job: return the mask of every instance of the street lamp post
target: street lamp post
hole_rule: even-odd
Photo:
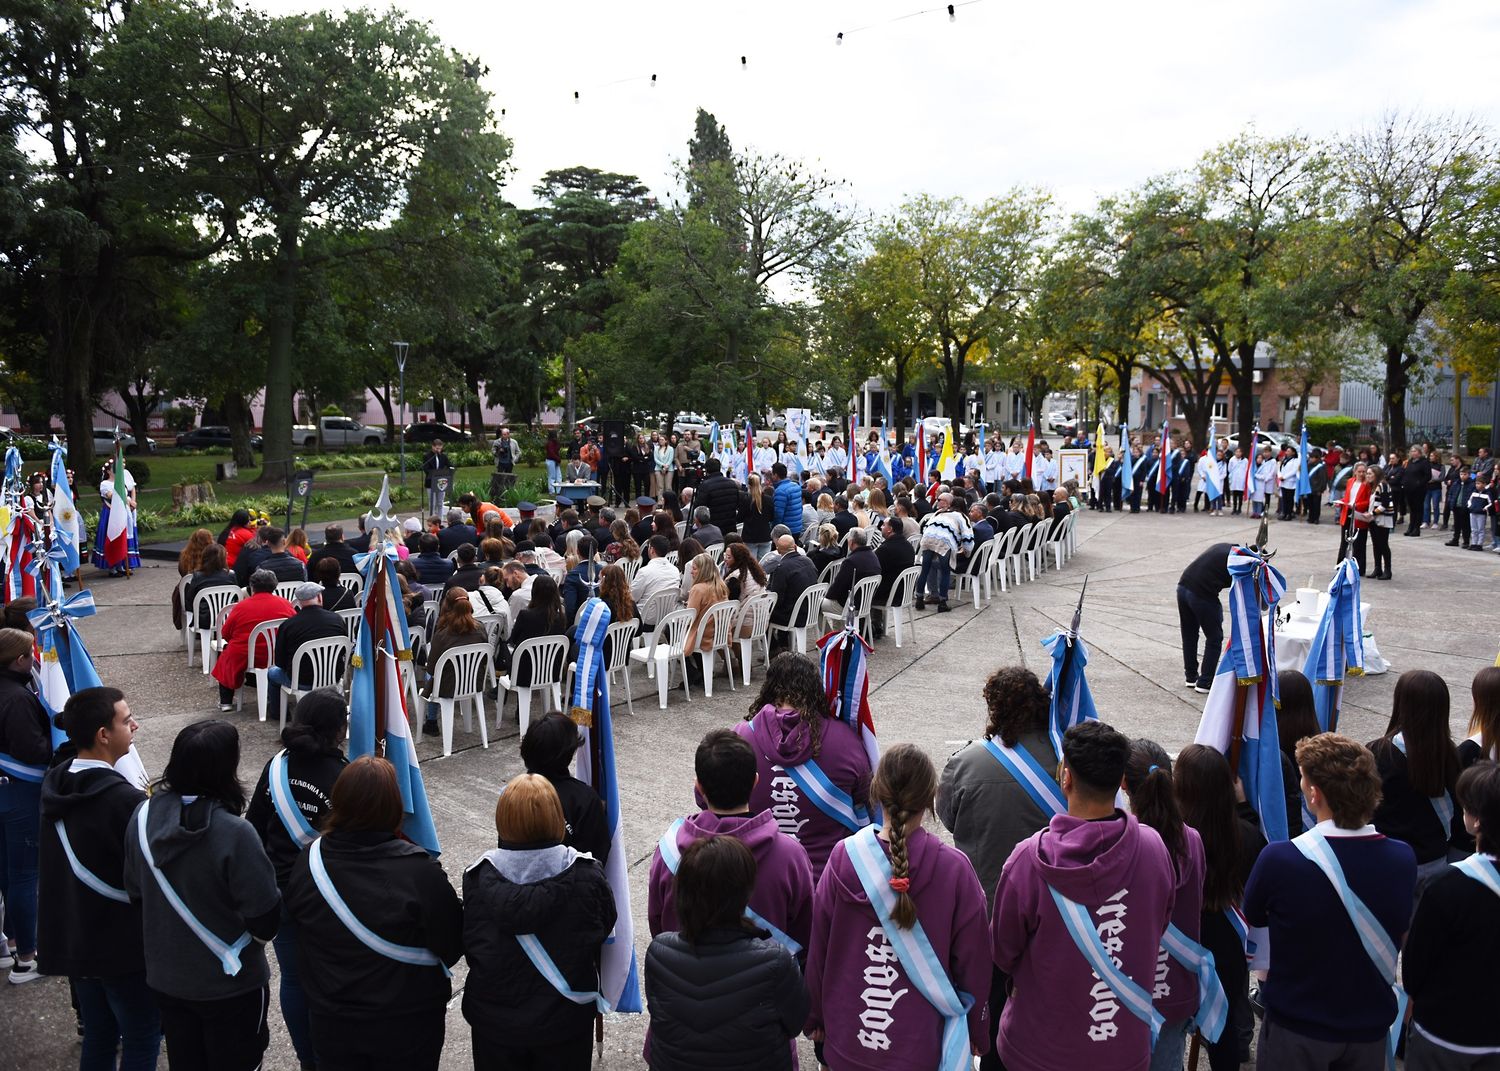
[[[399,448],[401,475],[401,486],[404,492],[406,479],[405,439],[406,413],[406,398],[404,386],[404,372],[409,349],[409,343],[401,341],[393,341],[392,345],[394,349],[396,362],[398,366],[398,386],[401,402],[401,426],[399,430],[400,442]]]

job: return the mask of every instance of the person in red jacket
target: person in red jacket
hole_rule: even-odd
[[[250,664],[249,638],[255,627],[263,623],[292,617],[296,610],[289,601],[274,594],[277,582],[277,576],[268,570],[256,570],[249,578],[250,595],[233,605],[226,616],[220,630],[225,647],[215,663],[212,674],[219,685],[219,703],[221,711],[229,711],[232,707],[235,692],[243,685],[246,672]],[[274,655],[269,644],[255,653],[257,664],[269,665]]]

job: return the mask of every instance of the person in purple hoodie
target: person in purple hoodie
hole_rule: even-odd
[[[997,1032],[997,1049],[1008,1071],[1146,1071],[1150,1064],[1151,1033],[1146,1022],[1135,1016],[1111,984],[1100,980],[1078,941],[1096,938],[1138,994],[1150,998],[1162,936],[1173,914],[1176,882],[1171,857],[1159,833],[1116,808],[1115,801],[1130,753],[1129,739],[1103,722],[1088,721],[1070,728],[1064,736],[1061,786],[1069,811],[1052,817],[1047,827],[1017,846],[1001,872],[990,926],[994,964],[1013,978],[1013,987]],[[1080,909],[1088,921],[1077,942],[1062,911]]]
[[[758,780],[749,798],[750,813],[771,812],[780,831],[798,840],[807,851],[815,881],[820,877],[834,844],[870,823],[866,808],[871,773],[869,759],[855,730],[832,716],[817,664],[805,655],[786,652],[771,660],[760,694],[752,704],[746,721],[735,726],[735,732],[749,740],[756,754]]]
[[[704,811],[673,823],[654,854],[648,886],[648,917],[651,936],[680,929],[674,898],[674,877],[682,851],[696,841],[719,835],[733,836],[749,848],[756,861],[756,881],[748,899],[752,922],[766,929],[795,955],[805,947],[810,937],[813,884],[811,867],[805,849],[795,839],[779,831],[774,817],[768,810],[751,815],[748,802],[757,779],[755,752],[747,741],[729,729],[708,732],[695,752],[696,791],[706,804]]]
[[[1156,741],[1140,739],[1133,741],[1123,781],[1133,815],[1144,825],[1156,831],[1169,851],[1175,875],[1175,903],[1171,921],[1190,941],[1199,942],[1206,857],[1199,832],[1184,823],[1175,795],[1171,759]],[[1189,1022],[1200,1007],[1197,977],[1163,947],[1158,951],[1152,996],[1154,1005],[1165,1021],[1151,1056],[1151,1071],[1181,1071]]]
[[[811,1003],[807,1031],[821,1047],[819,1058],[836,1071],[950,1071],[971,1066],[971,1056],[988,1050],[987,997],[993,970],[985,949],[985,899],[969,858],[922,827],[934,804],[938,780],[932,761],[914,744],[898,744],[883,753],[869,793],[883,810],[885,825],[847,838],[833,848],[814,897],[813,924],[806,974]],[[941,1012],[909,967],[907,949],[925,940],[931,956],[918,962],[935,962],[955,1013]],[[889,890],[875,886],[879,908],[867,883],[872,865]]]

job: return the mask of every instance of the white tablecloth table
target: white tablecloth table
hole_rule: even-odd
[[[1320,621],[1322,608],[1328,599],[1326,592],[1320,595],[1319,603],[1320,609],[1319,616],[1310,618],[1294,617],[1278,625],[1276,639],[1276,659],[1278,671],[1303,669]],[[1370,628],[1370,603],[1361,601],[1361,616],[1364,627],[1365,674],[1372,675],[1387,672],[1388,664],[1380,655]]]

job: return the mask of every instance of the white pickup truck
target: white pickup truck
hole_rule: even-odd
[[[372,446],[382,444],[386,441],[386,432],[381,429],[362,425],[357,421],[346,417],[326,416],[321,418],[318,426],[308,425],[294,425],[293,430],[293,445],[300,448],[311,448],[317,446],[320,433],[323,447]]]

